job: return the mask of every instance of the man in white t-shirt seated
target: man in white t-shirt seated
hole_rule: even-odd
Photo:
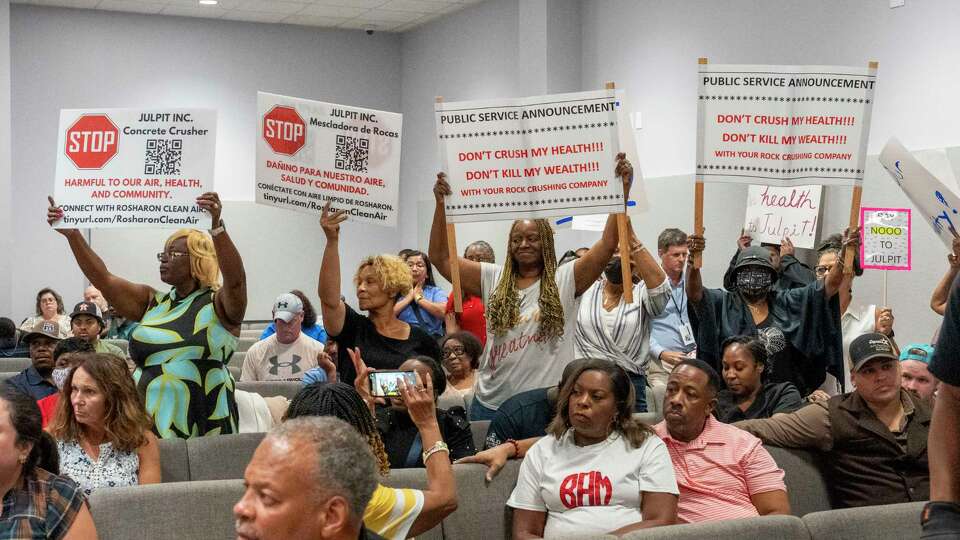
[[[290,293],[284,293],[276,299],[273,309],[273,317],[276,327],[276,333],[252,345],[245,356],[240,381],[268,381],[287,380],[300,381],[306,371],[318,366],[318,359],[322,354],[324,345],[303,333],[301,327],[304,315],[303,304],[297,296]],[[328,378],[335,369],[332,364],[328,366],[322,366]]]

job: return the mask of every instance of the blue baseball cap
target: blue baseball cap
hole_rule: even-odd
[[[913,343],[906,346],[902,349],[899,357],[899,361],[915,360],[928,365],[934,352],[934,348],[930,344],[922,343]]]

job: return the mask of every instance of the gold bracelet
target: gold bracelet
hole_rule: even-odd
[[[446,452],[449,456],[449,447],[445,442],[441,441],[437,441],[431,448],[423,452],[422,459],[425,466],[428,459],[433,455],[438,452]]]

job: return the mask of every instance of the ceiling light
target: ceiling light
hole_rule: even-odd
[[[216,5],[218,4],[218,0],[199,0],[199,4],[204,5]]]

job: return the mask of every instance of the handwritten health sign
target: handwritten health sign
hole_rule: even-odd
[[[911,270],[911,210],[900,208],[861,208],[861,226],[863,238],[860,255],[863,268],[868,269],[899,270]]]
[[[750,185],[748,190],[747,205],[744,226],[745,233],[750,235],[755,241],[779,244],[787,236],[795,246],[801,248],[814,248],[816,242],[822,190],[822,186],[816,185],[784,187],[757,185]]]

